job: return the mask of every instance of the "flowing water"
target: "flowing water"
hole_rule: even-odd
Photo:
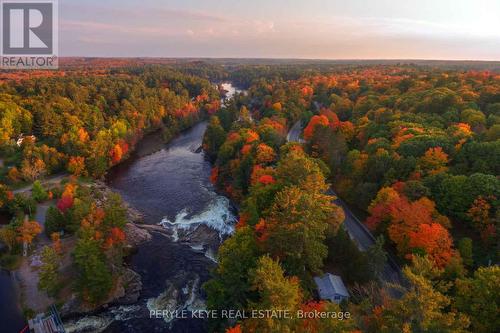
[[[64,324],[70,332],[95,331],[116,332],[206,332],[206,321],[191,319],[150,319],[150,310],[183,310],[204,309],[204,294],[201,288],[202,284],[210,278],[210,271],[216,264],[216,251],[223,239],[234,231],[235,213],[228,199],[218,194],[209,180],[211,166],[200,149],[207,122],[202,122],[183,133],[167,145],[163,144],[159,133],[150,135],[140,142],[135,153],[129,160],[111,170],[107,180],[109,186],[122,195],[123,199],[144,214],[144,223],[158,225],[164,227],[166,232],[152,232],[152,240],[140,246],[138,252],[131,258],[130,267],[142,276],[143,288],[140,299],[136,304],[111,308],[94,316],[88,316]],[[231,85],[227,85],[228,95],[232,96],[236,91]]]

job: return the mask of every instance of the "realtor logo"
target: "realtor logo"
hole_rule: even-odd
[[[1,44],[2,52],[1,67],[11,69],[24,69],[57,68],[57,44],[58,40],[57,21],[57,0],[2,0],[1,3],[2,33],[1,31],[2,40]]]

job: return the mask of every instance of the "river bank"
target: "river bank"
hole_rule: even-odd
[[[18,257],[17,262],[10,271],[2,269],[0,279],[0,296],[2,300],[2,310],[0,314],[0,319],[5,319],[9,324],[4,328],[6,333],[16,333],[22,330],[27,324],[26,318],[38,313],[43,313],[53,304],[57,304],[60,308],[60,314],[64,317],[72,318],[87,313],[97,312],[101,309],[120,303],[127,304],[137,301],[142,286],[140,275],[125,267],[123,275],[116,283],[111,295],[102,304],[90,307],[81,303],[72,289],[73,284],[72,279],[73,275],[71,253],[75,245],[75,236],[64,237],[61,241],[63,249],[65,253],[61,259],[60,274],[69,277],[63,282],[62,297],[57,300],[38,290],[38,274],[41,263],[40,259],[43,247],[51,242],[48,236],[43,232],[35,238],[28,257]],[[138,233],[134,231],[136,227],[132,223],[142,219],[142,215],[128,206],[129,222],[126,228],[126,233],[129,251],[136,252],[131,248],[139,246],[141,241],[137,241]],[[69,174],[57,174],[41,179],[42,185],[47,188],[59,186],[61,182],[69,178]],[[34,219],[44,227],[45,217],[48,207],[55,205],[55,201],[48,201],[37,204],[37,210]],[[140,151],[142,156],[153,153],[160,147],[147,151],[143,148],[150,147],[147,140],[152,136],[158,136],[163,144],[165,138],[160,128],[146,135]],[[101,191],[106,192],[111,191],[104,182],[83,180],[83,184],[90,187],[94,186],[99,187]],[[13,190],[13,194],[31,193],[32,185],[24,185]],[[1,214],[0,224],[9,224],[11,219],[7,214]]]
[[[16,287],[18,303],[16,302],[26,315],[31,316],[38,313],[45,313],[51,305],[57,304],[60,309],[60,316],[65,317],[76,316],[95,311],[100,308],[109,306],[111,304],[128,304],[137,301],[142,285],[139,275],[127,267],[116,267],[116,271],[121,271],[114,283],[114,287],[106,300],[99,304],[91,305],[81,302],[80,298],[73,289],[73,283],[77,273],[74,269],[72,255],[77,239],[74,235],[63,237],[60,243],[62,254],[59,261],[59,270],[60,282],[62,287],[55,298],[48,296],[45,292],[38,289],[39,275],[41,264],[41,254],[44,247],[52,243],[43,231],[38,237],[27,257],[20,258],[19,267],[11,272],[12,280]],[[128,222],[124,228],[125,236],[125,253],[133,253],[141,243],[151,238],[148,232],[137,227],[137,223],[143,218],[141,214],[125,204]],[[83,186],[89,186],[94,194],[98,193],[104,200],[111,195],[111,191],[105,184],[98,182],[80,184]],[[38,204],[36,219],[43,227],[46,213],[49,206],[55,205],[55,200]]]

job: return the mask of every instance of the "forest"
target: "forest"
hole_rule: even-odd
[[[39,203],[53,203],[47,211],[43,230],[49,240],[42,253],[39,288],[51,296],[63,295],[68,287],[76,291],[85,303],[96,305],[106,301],[120,277],[126,252],[124,228],[127,221],[127,210],[120,196],[101,192],[93,185],[113,167],[129,159],[139,141],[149,133],[159,131],[166,142],[198,122],[208,121],[201,148],[212,164],[210,182],[239,208],[239,216],[234,233],[221,244],[210,280],[203,285],[207,309],[317,311],[345,311],[352,316],[339,320],[315,318],[211,319],[208,324],[211,332],[496,332],[500,327],[499,311],[500,299],[499,236],[500,228],[500,74],[495,71],[466,69],[462,63],[452,67],[416,64],[276,63],[197,61],[136,61],[71,59],[61,71],[2,76],[0,90],[0,212],[9,219],[0,229],[0,240],[6,247],[0,256],[0,266],[15,269],[21,255],[43,231],[35,217]],[[318,299],[313,278],[327,272],[340,275],[349,289],[350,299],[339,304]],[[375,245],[362,252],[344,228],[345,211],[336,203],[337,196],[346,202],[376,238]],[[70,234],[75,243],[70,246],[71,280],[59,274],[64,251],[60,241]],[[223,102],[217,84],[226,81],[246,90]],[[402,269],[397,283],[385,279],[383,267],[391,259]],[[301,142],[288,142],[287,135],[294,124],[301,126]]]
[[[205,285],[209,308],[268,309],[335,308],[334,303],[315,301],[312,277],[325,271],[339,272],[348,283],[353,294],[351,302],[339,306],[355,315],[351,321],[245,320],[238,322],[212,322],[213,331],[230,326],[226,332],[340,332],[360,330],[364,332],[495,332],[499,327],[498,315],[500,271],[498,265],[500,130],[500,75],[488,72],[428,69],[411,66],[360,66],[328,73],[304,73],[297,79],[280,75],[280,70],[253,80],[246,95],[242,94],[235,101],[212,116],[203,146],[214,163],[211,179],[217,187],[241,205],[236,234],[224,242],[219,252],[219,263],[212,280]],[[378,238],[376,245],[366,252],[360,252],[340,226],[344,217],[327,190],[330,186],[365,218],[365,224]],[[402,266],[403,282],[397,286],[385,284],[380,271],[389,254]],[[287,131],[297,121],[302,121],[304,145],[286,142]]]

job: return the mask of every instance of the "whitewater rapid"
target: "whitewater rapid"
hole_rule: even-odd
[[[162,226],[167,229],[173,230],[173,240],[178,241],[179,230],[185,231],[188,230],[192,230],[202,224],[206,225],[212,229],[217,231],[221,240],[234,232],[234,226],[236,222],[236,218],[231,211],[230,205],[230,201],[225,197],[220,196],[214,193],[214,197],[213,201],[209,203],[208,207],[200,213],[194,215],[190,213],[188,208],[184,208],[176,215],[175,219],[171,220],[166,217],[159,223]]]

